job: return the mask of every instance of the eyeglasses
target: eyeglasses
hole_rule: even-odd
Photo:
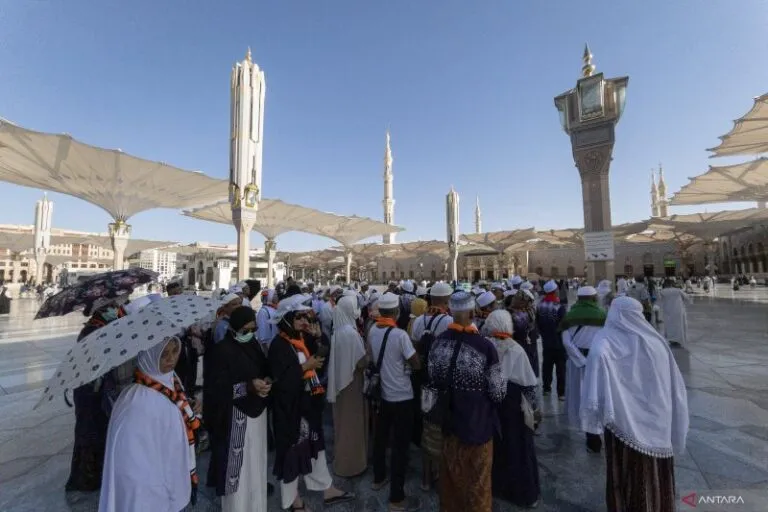
[[[306,313],[299,313],[294,316],[295,321],[296,320],[311,320],[312,319],[310,315]]]

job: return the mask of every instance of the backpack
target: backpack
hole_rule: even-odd
[[[382,397],[381,382],[381,370],[387,342],[390,334],[394,327],[388,327],[384,335],[380,351],[376,363],[370,362],[364,372],[364,380],[363,393],[366,398],[370,401],[374,411],[378,411]]]
[[[448,315],[445,314],[433,315],[428,324],[425,319],[425,329],[422,335],[418,341],[419,345],[417,349],[421,358],[425,361],[430,347],[436,338],[432,330],[433,323],[437,327],[444,317]]]

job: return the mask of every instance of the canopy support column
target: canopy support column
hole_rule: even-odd
[[[302,267],[301,270],[301,280],[304,281],[306,280],[305,275],[305,267]]]
[[[45,278],[45,269],[44,267],[47,254],[46,250],[41,248],[37,248],[35,254],[36,270],[35,277],[35,281],[38,285],[44,282]]]
[[[238,281],[249,279],[250,275],[250,235],[257,218],[257,210],[254,208],[249,208],[240,206],[236,208],[232,208],[232,219],[238,233],[237,240]]]
[[[127,247],[131,232],[131,226],[120,220],[109,224],[109,234],[112,248],[114,252],[113,263],[113,270],[124,270],[124,261],[125,251]]]
[[[265,241],[265,250],[267,258],[267,287],[273,290],[274,286],[274,261],[276,250],[276,241],[272,238],[267,238]]]
[[[451,242],[449,245],[450,254],[449,263],[450,276],[451,280],[455,282],[458,281],[458,268],[457,264],[458,256],[458,244],[455,242]]]
[[[352,260],[352,252],[350,251],[346,251],[345,255],[346,271],[346,280],[347,284],[351,284],[352,280],[351,278]]]

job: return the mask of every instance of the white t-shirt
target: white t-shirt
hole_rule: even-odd
[[[432,320],[432,316],[428,316],[425,314],[416,318],[413,323],[412,330],[412,341],[419,342],[424,333],[428,324],[432,321],[431,330],[435,338],[435,339],[447,330],[448,325],[453,322],[452,316],[448,314],[442,314],[436,315],[442,318]]]
[[[406,361],[416,353],[411,341],[406,332],[398,328],[392,328],[388,338],[380,372],[381,377],[382,399],[388,402],[400,402],[414,398],[410,377],[411,369]],[[377,327],[374,323],[369,332],[368,337],[372,351],[373,363],[377,363],[384,336],[388,328]]]

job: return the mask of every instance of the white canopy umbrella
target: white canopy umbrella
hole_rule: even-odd
[[[743,116],[733,122],[734,126],[728,133],[720,137],[721,143],[716,147],[708,150],[713,152],[712,157],[767,153],[768,149],[768,93],[755,97],[753,107]]]
[[[109,226],[111,245],[115,253],[114,269],[121,269],[130,233],[129,219],[137,213],[154,208],[185,208],[213,202],[228,196],[228,181],[211,178],[199,172],[186,171],[161,162],[150,161],[127,154],[118,149],[103,149],[76,140],[67,134],[52,134],[34,131],[0,120],[0,181],[67,194],[87,201],[107,211],[114,221]]]
[[[764,204],[768,199],[768,158],[763,157],[747,162],[733,165],[721,166],[710,166],[707,172],[693,178],[674,195],[670,202],[671,205],[693,205],[731,202],[754,201]]]

